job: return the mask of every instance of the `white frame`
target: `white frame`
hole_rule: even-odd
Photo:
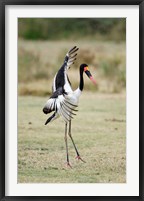
[[[59,5],[29,6],[6,5],[5,15],[6,19],[5,24],[6,28],[5,32],[6,34],[5,38],[6,46],[6,157],[6,165],[5,163],[6,171],[5,179],[6,183],[6,196],[138,196],[139,194],[139,6],[134,5],[128,6],[100,6],[96,5],[68,6]],[[126,184],[18,184],[17,181],[17,111],[17,45],[18,42],[17,37],[17,17],[122,17],[126,18],[127,23],[126,42],[126,68],[127,80],[126,84],[127,88],[127,103],[126,101],[127,109],[127,120],[126,118],[127,126],[126,132],[127,138],[127,180]]]

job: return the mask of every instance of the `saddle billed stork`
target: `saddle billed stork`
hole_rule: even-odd
[[[78,49],[76,46],[71,49],[68,52],[65,57],[63,65],[61,67],[55,76],[53,81],[52,90],[52,96],[49,98],[44,107],[43,110],[44,113],[47,114],[53,111],[55,112],[49,117],[45,123],[45,125],[61,116],[63,119],[65,123],[65,138],[64,136],[66,146],[67,162],[67,166],[71,167],[70,163],[69,162],[68,145],[67,140],[67,135],[69,135],[75,149],[77,156],[76,158],[84,162],[80,156],[80,155],[72,137],[71,132],[71,120],[75,114],[74,112],[79,111],[76,109],[78,106],[79,98],[83,89],[84,85],[83,72],[87,73],[86,74],[91,80],[95,85],[97,83],[96,82],[93,78],[90,72],[87,64],[81,64],[80,67],[79,71],[80,75],[80,80],[79,87],[74,91],[72,90],[71,85],[71,84],[68,77],[67,72],[70,67],[74,62],[76,59]]]

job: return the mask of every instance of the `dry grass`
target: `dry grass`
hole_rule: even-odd
[[[126,183],[126,110],[125,105],[126,103],[124,94],[98,94],[95,92],[88,92],[84,91],[81,97],[80,102],[79,111],[72,123],[72,133],[82,158],[87,162],[83,163],[75,159],[76,155],[70,139],[69,142],[69,147],[70,161],[72,165],[72,169],[66,167],[66,156],[64,138],[64,123],[59,118],[46,126],[44,124],[47,118],[47,116],[42,113],[42,108],[46,101],[47,97],[21,96],[18,99],[18,182],[21,183]]]
[[[110,42],[102,42],[93,40],[75,41],[29,41],[19,40],[18,47],[19,60],[18,64],[19,86],[19,93],[22,95],[45,95],[51,91],[51,83],[54,76],[62,64],[65,55],[68,50],[75,45],[76,45],[80,48],[77,59],[76,63],[72,66],[69,72],[69,75],[72,81],[73,86],[75,89],[78,85],[79,77],[79,72],[78,68],[81,63],[86,63],[89,65],[91,72],[97,81],[97,89],[101,92],[120,92],[125,90],[126,78],[126,71],[125,73],[126,66],[126,62],[125,42],[118,43]],[[95,90],[94,86],[89,84],[86,78],[85,85],[85,89]],[[43,88],[36,88],[35,85],[37,81],[41,86],[45,81],[47,88],[44,85]],[[32,89],[35,88],[35,90]]]

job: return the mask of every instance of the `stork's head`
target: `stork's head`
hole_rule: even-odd
[[[96,83],[96,82],[90,72],[89,68],[87,64],[81,64],[80,69],[80,71],[87,73],[86,74],[95,85]]]

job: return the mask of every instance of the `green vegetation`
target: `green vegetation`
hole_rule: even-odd
[[[101,94],[94,92],[90,92],[84,91],[80,99],[79,111],[72,122],[72,131],[73,137],[81,155],[81,157],[87,162],[84,163],[75,159],[76,154],[69,138],[68,142],[69,146],[70,161],[73,168],[71,169],[66,167],[66,154],[64,138],[64,123],[59,119],[45,126],[44,123],[48,117],[42,113],[42,108],[46,101],[46,97],[22,96],[18,98],[18,171],[18,182],[21,183],[126,183],[126,103],[124,94]]]
[[[126,26],[126,19],[124,18],[19,18],[18,23],[19,24],[18,28],[18,34],[20,38],[22,38],[30,40],[51,40],[68,39],[89,38],[95,39],[98,38],[103,40],[107,40],[118,41],[125,40]]]

